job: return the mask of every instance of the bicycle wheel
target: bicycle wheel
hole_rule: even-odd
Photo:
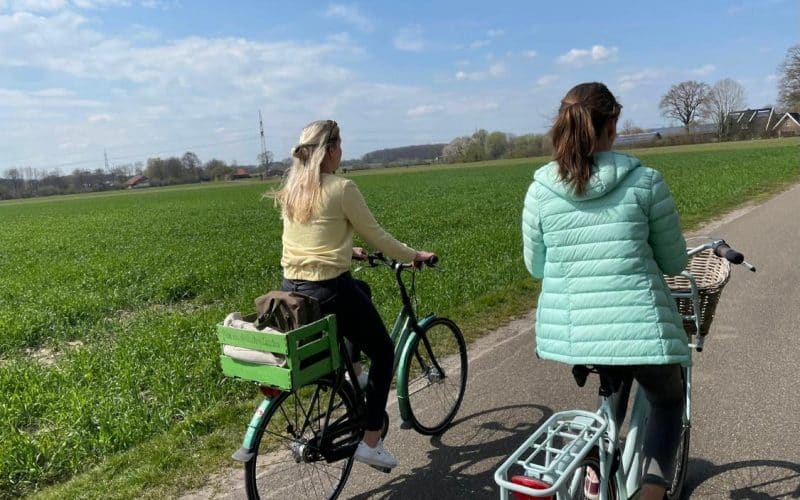
[[[600,474],[600,465],[598,451],[595,447],[583,460],[575,472],[572,485],[572,491],[574,491],[573,498],[577,500],[584,500],[597,499],[598,492],[594,491],[589,491],[587,475],[591,469],[593,475],[592,479],[599,480]],[[615,474],[609,478],[607,498],[612,499],[617,499],[619,490]]]
[[[424,336],[418,336],[411,347],[403,371],[399,375],[399,383],[406,385],[411,424],[420,434],[431,435],[441,433],[450,424],[459,408],[463,398],[467,379],[467,354],[466,345],[461,332],[455,323],[445,318],[436,318],[424,328]]]
[[[686,476],[688,462],[690,443],[690,433],[691,429],[688,424],[682,424],[680,444],[676,453],[675,464],[675,470],[673,478],[667,491],[664,498],[667,500],[675,500],[681,498],[681,496]]]
[[[360,437],[359,427],[337,437],[334,443],[321,444],[321,435],[329,405],[332,404],[328,427],[332,429],[354,422],[356,418],[352,395],[343,385],[335,391],[330,380],[321,379],[295,392],[283,392],[270,405],[254,440],[254,455],[245,465],[245,480],[248,499],[271,498],[313,498],[336,499],[348,478],[353,462],[353,453]]]

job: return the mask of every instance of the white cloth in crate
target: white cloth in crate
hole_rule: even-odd
[[[223,345],[223,354],[237,360],[250,363],[270,365],[281,367],[286,366],[286,358],[284,355],[234,346],[228,345]],[[223,326],[245,330],[255,331],[259,331],[253,323],[243,320],[240,312],[233,312],[228,315],[223,322]]]

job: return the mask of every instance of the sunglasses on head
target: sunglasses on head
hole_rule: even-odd
[[[330,131],[329,136],[327,143],[328,145],[337,143],[340,139],[338,131],[338,123],[334,120],[326,120],[326,124],[330,127]]]

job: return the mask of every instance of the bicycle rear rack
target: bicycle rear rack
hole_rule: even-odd
[[[495,481],[500,487],[500,499],[507,499],[510,490],[534,497],[547,497],[552,496],[561,489],[564,481],[571,477],[580,463],[597,443],[607,427],[608,422],[597,414],[579,410],[556,412],[526,440],[496,471],[494,477]],[[537,479],[551,486],[546,489],[533,489],[510,481],[509,472],[512,468],[528,477]]]

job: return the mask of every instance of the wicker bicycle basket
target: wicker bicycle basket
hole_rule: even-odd
[[[726,259],[718,257],[710,250],[705,250],[691,257],[686,269],[695,278],[699,294],[700,316],[700,335],[704,336],[708,334],[722,290],[730,278],[730,264]],[[665,276],[666,281],[672,293],[690,293],[690,280],[682,276]],[[694,315],[691,297],[675,297],[680,314],[684,317]],[[692,319],[684,319],[683,324],[688,336],[696,333],[696,325]]]

